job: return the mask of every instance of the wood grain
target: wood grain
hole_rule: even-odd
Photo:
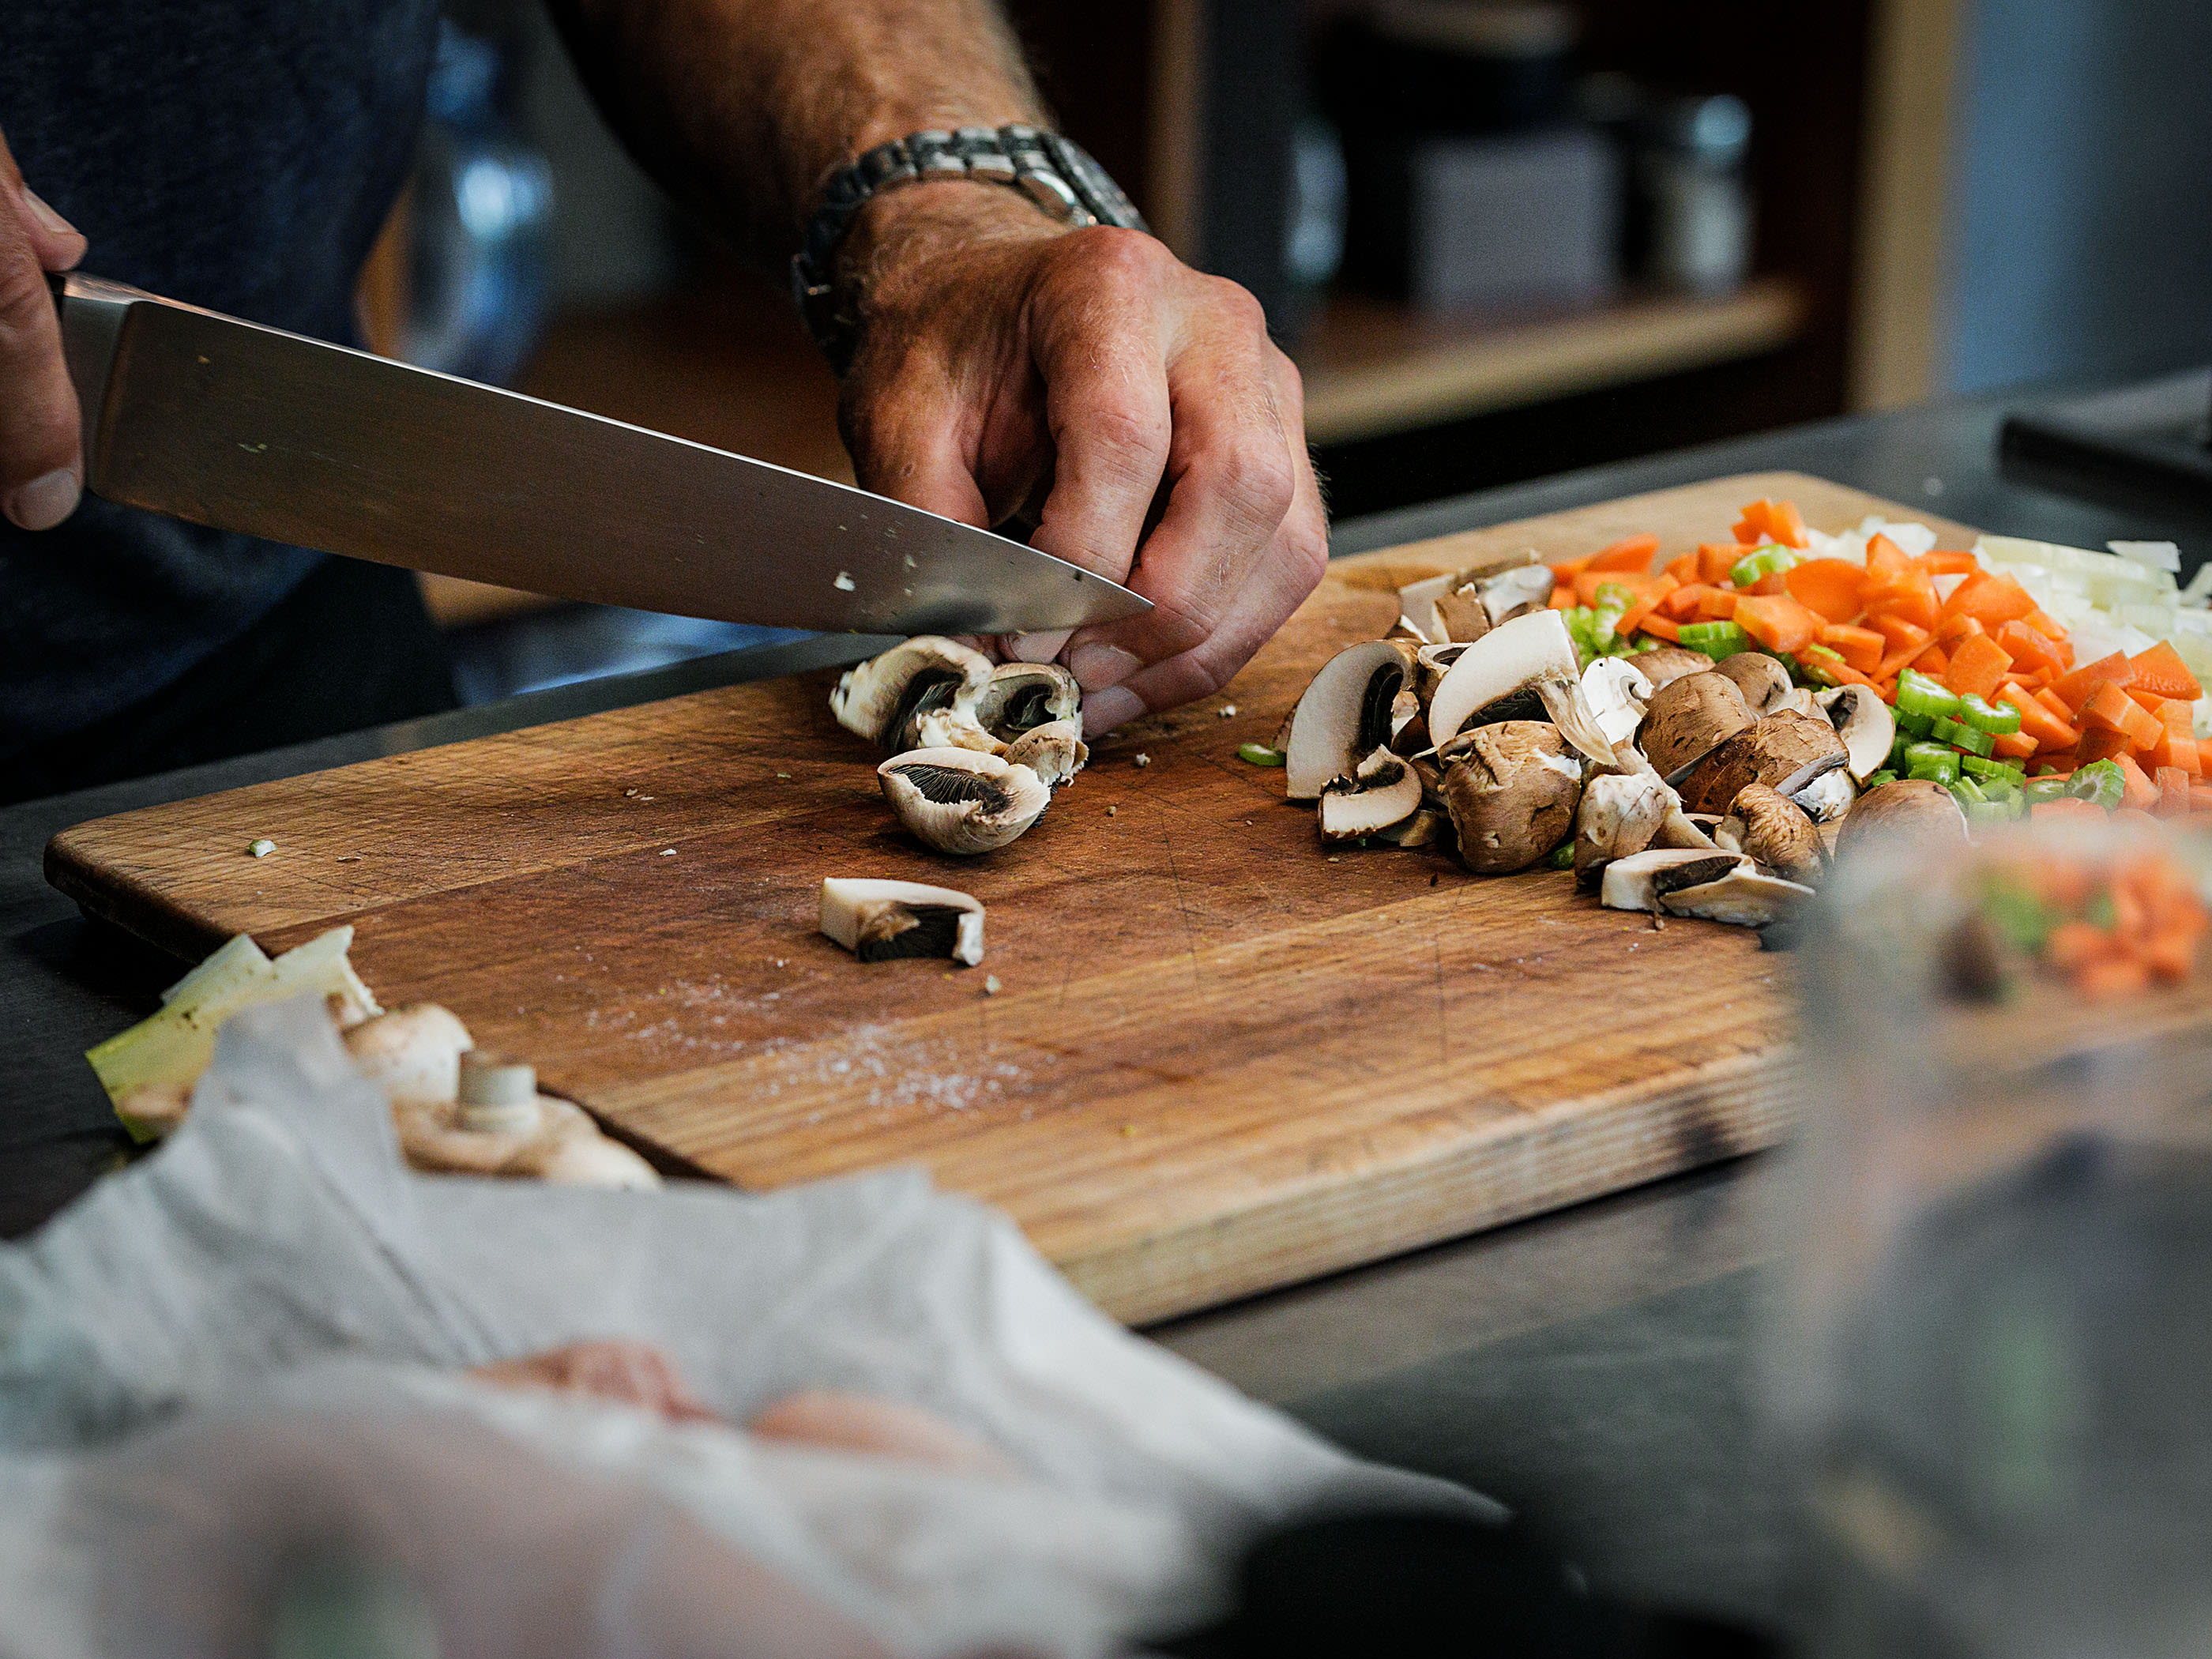
[[[1239,743],[1265,740],[1331,651],[1388,628],[1398,582],[1523,544],[1562,556],[1645,528],[1662,534],[1662,558],[1723,533],[1743,500],[1786,494],[1820,526],[1841,528],[1884,504],[1809,477],[1772,474],[1719,482],[1348,559],[1223,696],[1109,738],[1030,836],[982,860],[951,860],[907,842],[879,805],[869,752],[829,719],[826,675],[731,688],[129,813],[67,830],[48,848],[48,877],[94,912],[185,955],[245,930],[273,951],[351,921],[358,966],[388,1003],[435,999],[627,1135],[712,1175],[758,1189],[902,1161],[1006,1210],[1104,1307],[1134,1322],[1334,1270],[1771,1143],[1786,1098],[1785,963],[1744,931],[1601,911],[1558,872],[1483,880],[1431,852],[1326,851],[1273,771],[1237,761]],[[988,973],[910,961],[862,968],[814,931],[817,881],[827,874],[897,876],[963,887],[988,906]]]

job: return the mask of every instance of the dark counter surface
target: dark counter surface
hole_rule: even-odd
[[[1468,1481],[1522,1509],[1586,1565],[1596,1583],[1644,1598],[1779,1626],[1793,1604],[1775,1462],[1758,1429],[1753,1366],[1758,1297],[1784,1170],[1767,1158],[1696,1174],[1165,1326],[1153,1334],[1260,1398],[1281,1404],[1357,1450]],[[82,1052],[146,1012],[179,965],[83,919],[40,875],[43,845],[60,828],[118,811],[852,658],[852,641],[824,640],[720,656],[0,811],[0,1233],[29,1231],[123,1155],[125,1146]],[[2191,559],[2204,553],[2203,530],[2076,501],[1999,477],[1994,445],[2002,406],[1987,400],[1832,422],[1499,489],[1340,526],[1334,550],[1355,552],[1736,472],[1789,468],[1810,472],[1990,531],[2099,547],[2110,538],[2179,538]]]

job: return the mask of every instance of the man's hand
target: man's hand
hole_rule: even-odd
[[[40,531],[57,526],[75,511],[82,489],[80,410],[63,356],[57,310],[46,284],[46,273],[70,270],[86,252],[85,239],[27,187],[3,138],[0,138],[0,509],[21,529]]]
[[[1085,726],[1094,733],[1219,690],[1317,585],[1327,557],[1326,514],[1304,447],[1299,374],[1268,338],[1261,307],[1243,288],[1186,268],[1152,237],[1104,226],[1066,231],[1013,193],[967,183],[912,186],[877,198],[856,221],[842,257],[860,301],[861,341],[843,392],[841,417],[863,487],[969,523],[997,524],[1044,492],[1032,545],[1133,587],[1157,607],[1145,617],[1011,642],[1015,655],[1041,661],[1059,653],[1085,689]]]

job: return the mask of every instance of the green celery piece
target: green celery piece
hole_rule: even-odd
[[[1982,900],[1982,912],[2009,947],[2027,954],[2039,954],[2050,933],[2061,918],[2033,893],[2010,882],[2000,880],[1991,882]]]
[[[1984,801],[1962,802],[1962,811],[1969,824],[1998,824],[2010,822],[2014,815],[2010,806],[2004,803]]]
[[[1731,621],[1717,621],[1683,625],[1680,643],[1687,647],[1703,652],[1717,661],[1751,647],[1750,637],[1740,625]]]
[[[1960,775],[1949,781],[1946,787],[1962,806],[1987,804],[1987,798],[1972,778]]]
[[[2027,780],[2021,787],[2021,793],[2029,806],[2069,797],[2069,785],[2065,779],[2037,777]]]
[[[2021,717],[2020,709],[2009,703],[1993,705],[1974,693],[1960,696],[1959,711],[1954,718],[1976,730],[1996,735],[2008,735],[2019,732]]]
[[[2116,761],[2106,758],[2079,768],[2070,780],[2067,792],[2072,798],[2085,799],[2108,811],[2118,807],[2125,797],[2125,779]]]
[[[1866,789],[1871,790],[1898,781],[1899,775],[1894,770],[1886,769],[1876,771],[1869,776],[1864,786]]]
[[[1935,720],[1933,734],[1935,740],[1947,744],[1971,754],[1987,757],[1993,753],[1996,738],[1992,734],[1975,729],[1961,721],[1948,716],[1939,716]]]
[[[2025,771],[2019,763],[2010,761],[1989,758],[1970,754],[1962,758],[1961,765],[1964,771],[1979,780],[1985,781],[2005,778],[2016,786],[2025,781]]]
[[[1905,757],[1908,775],[1913,778],[1949,783],[1959,776],[1959,756],[1956,750],[1938,743],[1921,741],[1908,746]]]
[[[1776,544],[1758,548],[1737,562],[1730,569],[1730,580],[1737,587],[1748,587],[1767,574],[1792,568],[1797,561],[1795,551]]]
[[[1931,736],[1933,726],[1933,716],[1907,712],[1900,709],[1893,712],[1894,721],[1899,732],[1915,739],[1923,739]]]
[[[1955,715],[1961,702],[1958,695],[1939,682],[1909,667],[1899,673],[1896,696],[1896,707],[1900,714],[1935,718]]]
[[[1238,757],[1249,764],[1260,767],[1280,767],[1285,765],[1285,757],[1282,751],[1255,742],[1246,742],[1240,744],[1237,751]]]
[[[1573,868],[1574,854],[1573,843],[1570,841],[1554,850],[1544,860],[1547,866],[1553,869],[1570,869]]]

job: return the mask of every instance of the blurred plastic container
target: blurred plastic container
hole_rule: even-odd
[[[2039,825],[1979,842],[1893,847],[1839,868],[1802,952],[1804,1063],[1792,1261],[1774,1342],[1776,1400],[1801,1467],[1822,1595],[1814,1654],[2148,1659],[2212,1652],[2212,979],[2201,963],[2206,850],[2145,818]],[[2188,975],[2084,971],[2087,951],[2127,956],[2112,938],[2149,938],[2163,917],[2189,936]]]

